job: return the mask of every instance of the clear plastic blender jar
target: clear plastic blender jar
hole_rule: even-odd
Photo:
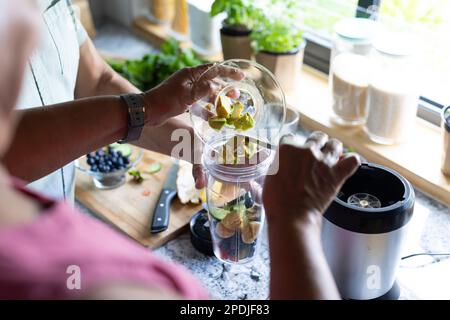
[[[254,62],[245,60],[230,60],[222,63],[225,67],[236,68],[245,73],[245,79],[238,81],[224,77],[214,80],[218,88],[216,93],[201,100],[191,111],[191,120],[196,133],[204,143],[202,161],[208,175],[207,192],[207,205],[213,246],[216,257],[225,262],[243,264],[249,262],[256,254],[265,220],[264,210],[262,202],[262,190],[265,176],[270,173],[269,169],[275,158],[276,150],[286,115],[286,105],[284,93],[272,73],[262,66]]]

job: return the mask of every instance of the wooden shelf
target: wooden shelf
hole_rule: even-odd
[[[156,47],[160,47],[164,42],[170,38],[167,26],[153,24],[144,16],[136,18],[133,22],[133,28],[134,32],[142,38],[149,42]],[[206,60],[211,61],[223,61],[223,55],[206,56],[198,53],[200,57]],[[193,44],[189,41],[181,42],[181,46],[185,48],[190,48]]]
[[[322,131],[342,141],[347,147],[351,147],[369,161],[383,165],[393,169],[401,174],[420,190],[446,205],[450,205],[450,178],[443,175],[440,170],[442,145],[441,132],[439,128],[417,118],[413,134],[408,142],[392,146],[385,146],[371,143],[361,128],[349,128],[336,125],[330,120],[331,110],[331,100],[326,77],[307,67],[304,67],[298,78],[296,89],[286,93],[288,104],[300,111],[301,115],[300,123],[308,129]]]

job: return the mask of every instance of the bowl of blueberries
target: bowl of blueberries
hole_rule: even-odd
[[[81,171],[90,175],[93,179],[94,186],[100,189],[105,190],[117,188],[126,182],[126,173],[141,160],[143,153],[142,149],[126,144],[117,144],[117,143],[108,146],[86,155],[76,161],[76,167]]]

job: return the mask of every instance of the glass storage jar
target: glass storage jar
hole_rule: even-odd
[[[389,145],[405,141],[410,134],[413,125],[415,120],[419,98],[418,81],[418,77],[413,49],[408,40],[404,35],[396,34],[390,34],[374,41],[374,46],[371,56],[371,63],[373,67],[373,71],[370,78],[368,93],[368,113],[365,130],[371,140],[377,143]]]
[[[336,24],[331,58],[329,79],[332,96],[333,121],[340,125],[350,126],[363,124],[366,118],[367,94],[370,71],[370,62],[369,57],[372,44],[372,39],[376,30],[374,21],[368,19],[358,18],[352,18],[343,20]]]

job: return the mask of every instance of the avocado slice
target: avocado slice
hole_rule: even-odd
[[[240,118],[243,111],[245,107],[244,106],[240,101],[237,101],[233,103],[232,107],[232,111],[230,116],[230,120],[234,121],[239,119]]]
[[[220,221],[224,219],[230,212],[231,211],[221,208],[211,208],[209,211],[210,214],[216,219]]]
[[[238,119],[239,120],[234,121],[235,128],[238,130],[246,131],[254,127],[255,123],[253,118],[250,114],[246,113],[246,114]]]
[[[219,95],[218,102],[216,108],[216,112],[218,117],[227,119],[230,116],[231,112],[231,105],[232,103],[230,98],[226,96],[222,95],[220,97]]]
[[[211,128],[215,129],[215,130],[219,131],[226,125],[227,121],[225,118],[215,117],[213,117],[209,119],[208,122]]]

